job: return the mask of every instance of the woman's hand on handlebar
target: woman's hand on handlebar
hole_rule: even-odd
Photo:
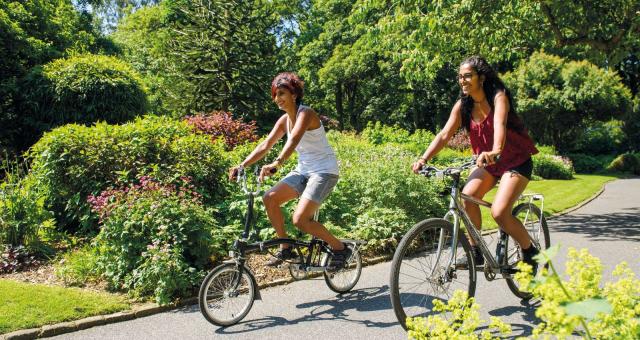
[[[499,152],[492,151],[490,152],[481,152],[478,156],[476,160],[476,166],[479,167],[484,167],[490,165],[492,165],[496,163],[499,157]]]
[[[420,158],[420,159],[413,163],[412,166],[412,171],[416,174],[418,174],[420,170],[424,167],[425,163],[426,163],[424,159]]]
[[[278,166],[279,165],[277,161],[275,161],[271,163],[263,166],[261,169],[259,176],[259,181],[261,182],[263,181],[265,177],[267,177],[271,176],[277,172]]]
[[[229,169],[228,175],[229,181],[236,181],[237,177],[239,172],[242,167],[240,164],[239,166],[235,166]]]

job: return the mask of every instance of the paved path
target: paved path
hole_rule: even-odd
[[[102,326],[60,336],[58,339],[293,339],[406,339],[406,334],[397,323],[389,301],[388,286],[390,262],[364,268],[360,281],[352,292],[339,296],[327,288],[322,278],[261,290],[263,300],[255,303],[252,310],[242,322],[234,326],[222,329],[208,324],[200,314],[197,305],[130,321]],[[572,213],[549,220],[552,244],[562,243],[563,247],[556,263],[565,263],[567,247],[588,248],[592,254],[600,258],[605,266],[604,280],[610,280],[613,266],[623,260],[629,261],[633,271],[640,276],[640,262],[637,255],[640,251],[640,179],[624,179],[607,184],[604,193],[595,200]],[[477,300],[481,307],[481,318],[487,320],[491,316],[501,316],[503,320],[512,324],[513,336],[529,335],[538,321],[534,315],[534,307],[513,296],[504,282],[500,280],[488,282],[480,275],[476,294]]]

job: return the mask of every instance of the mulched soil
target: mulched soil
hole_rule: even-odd
[[[8,279],[21,282],[34,283],[59,286],[65,286],[64,282],[55,275],[54,264],[48,263],[26,270],[14,273],[10,273],[0,274],[0,279]],[[281,268],[274,268],[265,266],[265,263],[270,259],[270,254],[252,254],[248,259],[247,264],[255,275],[258,285],[289,277],[289,272],[288,267],[284,266]],[[106,282],[87,282],[83,289],[94,291],[106,291]]]

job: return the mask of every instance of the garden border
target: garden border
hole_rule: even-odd
[[[152,315],[190,305],[197,304],[197,297],[190,297],[167,305],[161,306],[155,303],[148,303],[141,305],[134,306],[131,310],[124,311],[111,314],[94,316],[73,321],[65,322],[28,329],[20,330],[4,334],[0,334],[0,340],[27,340],[39,338],[50,337],[72,332],[82,330],[96,326],[108,324],[140,318]],[[589,198],[581,202],[575,206],[549,216],[548,219],[556,218],[574,211],[589,203],[601,195],[604,191],[607,184],[611,181],[605,183],[599,191]],[[384,255],[371,258],[363,258],[363,267],[380,263],[391,259],[394,255]],[[279,279],[259,285],[259,289],[287,284],[296,281],[293,277],[283,279]],[[322,273],[314,273],[309,277],[317,277]],[[497,229],[486,232],[489,234],[497,231]]]

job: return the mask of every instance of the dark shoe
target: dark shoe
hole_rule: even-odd
[[[474,262],[476,267],[484,265],[484,259],[481,252],[477,246],[471,246],[471,253],[474,258]],[[456,269],[459,269],[464,270],[468,269],[468,260],[466,256],[465,257],[458,259],[455,264]]]
[[[329,263],[326,268],[330,271],[336,271],[344,268],[352,254],[352,250],[345,244],[344,249],[340,250],[332,250],[332,254],[330,256]]]
[[[281,264],[286,260],[294,259],[297,257],[294,251],[291,250],[291,248],[284,248],[286,249],[281,249],[276,252],[272,257],[265,265],[268,266],[273,267],[277,266]]]
[[[535,277],[537,273],[537,269],[538,265],[536,261],[536,260],[532,258],[539,254],[539,250],[532,244],[529,248],[525,249],[522,250],[523,256],[523,262],[527,263],[528,264],[533,267],[532,274]]]

